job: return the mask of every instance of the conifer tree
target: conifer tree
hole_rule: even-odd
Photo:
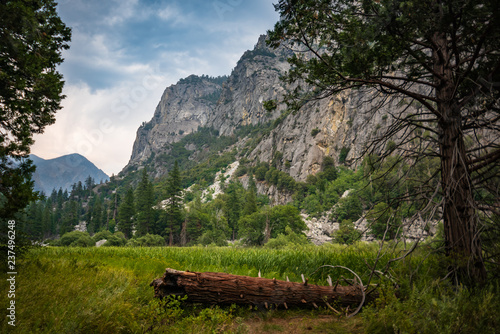
[[[74,230],[74,226],[78,225],[79,219],[79,204],[75,200],[71,199],[65,206],[61,214],[61,225],[59,233],[61,236],[66,233]]]
[[[52,211],[52,200],[49,198],[44,204],[42,218],[42,238],[45,239],[52,234],[52,218],[53,220]]]
[[[187,242],[198,239],[209,225],[210,219],[210,215],[208,211],[208,206],[204,206],[201,201],[201,195],[196,193],[194,200],[190,204],[188,209],[186,213],[187,226],[186,227]]]
[[[125,234],[126,238],[132,238],[133,228],[133,218],[135,213],[134,202],[134,192],[130,187],[127,191],[123,201],[119,207],[118,212],[118,226],[119,230]]]
[[[292,66],[286,77],[288,83],[304,82],[308,87],[299,86],[285,98],[291,108],[299,109],[307,101],[330,97],[348,89],[363,89],[365,106],[373,103],[372,115],[381,104],[398,103],[398,107],[389,109],[390,124],[383,134],[366,145],[375,154],[378,148],[392,146],[391,152],[397,147],[402,159],[414,162],[424,157],[439,157],[441,169],[427,180],[423,180],[423,185],[439,178],[445,247],[452,276],[463,283],[486,282],[486,269],[483,257],[482,228],[489,225],[498,232],[498,202],[489,199],[499,197],[498,182],[499,178],[500,144],[498,140],[500,131],[499,85],[500,71],[500,2],[488,0],[424,0],[418,1],[382,0],[327,0],[307,1],[281,0],[274,6],[280,14],[280,20],[270,34],[270,42],[274,47],[283,44],[298,51],[289,60]],[[421,210],[434,210],[432,199]],[[434,198],[430,190],[421,197]],[[430,136],[419,136],[425,130]],[[419,147],[412,144],[421,141]],[[389,145],[394,138],[398,141]]]
[[[238,227],[238,222],[241,215],[241,210],[240,191],[241,184],[231,181],[225,190],[226,199],[224,208],[224,212],[227,219],[227,222],[232,234],[232,240],[236,239]]]
[[[257,195],[257,190],[253,176],[250,173],[248,189],[246,193],[244,206],[243,207],[242,214],[243,216],[251,214],[257,211],[258,210],[256,197]]]
[[[3,200],[0,206],[0,219],[7,218],[12,220],[14,214],[25,208],[29,202],[37,199],[30,176],[35,169],[28,157],[35,133],[43,133],[45,127],[55,122],[54,114],[61,108],[60,103],[63,97],[62,90],[64,82],[61,75],[57,70],[57,65],[63,62],[61,51],[70,47],[68,43],[71,37],[71,31],[57,15],[56,3],[52,0],[26,1],[13,0],[0,2],[0,181],[0,190]]]
[[[148,177],[146,168],[144,168],[142,174],[141,179],[136,190],[136,203],[137,217],[136,221],[137,227],[137,234],[140,236],[151,233],[152,227],[154,220],[154,214],[153,210],[154,200],[154,191],[153,186],[151,182]]]
[[[180,232],[181,225],[183,221],[182,208],[182,198],[181,177],[177,161],[176,161],[173,169],[169,174],[167,180],[166,192],[167,204],[165,214],[165,228],[164,232],[167,236],[168,234],[169,246],[174,245],[174,239]]]

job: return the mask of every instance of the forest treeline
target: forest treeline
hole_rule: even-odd
[[[303,233],[307,228],[300,213],[313,217],[325,216],[341,224],[340,228],[333,237],[338,243],[352,243],[361,238],[361,232],[355,228],[354,222],[365,215],[370,223],[370,232],[378,239],[393,239],[397,234],[403,221],[418,213],[426,220],[433,220],[436,213],[421,212],[436,184],[423,184],[419,181],[435,173],[439,163],[433,158],[424,159],[411,167],[394,154],[382,160],[375,156],[369,156],[355,171],[344,166],[335,166],[333,158],[325,157],[320,170],[316,175],[309,175],[304,182],[295,181],[287,172],[277,169],[287,165],[278,151],[270,163],[259,162],[253,165],[243,157],[240,161],[240,165],[230,180],[222,180],[222,193],[215,197],[198,184],[193,184],[188,188],[184,188],[185,182],[177,160],[165,179],[152,181],[146,167],[136,172],[139,181],[126,183],[114,176],[108,184],[96,185],[90,177],[83,183],[74,184],[71,191],[55,190],[48,196],[30,204],[26,210],[25,232],[36,240],[48,240],[63,236],[85,221],[86,242],[79,241],[83,234],[74,233],[72,238],[60,238],[63,245],[94,245],[97,240],[89,241],[92,236],[108,240],[108,245],[138,245],[143,244],[188,246],[197,244],[222,246],[234,241],[247,245],[264,245],[279,238],[285,245],[288,239],[298,243],[308,243]],[[284,194],[288,194],[292,201],[285,205],[274,205],[267,196],[258,194],[256,186],[260,183],[267,187],[274,185]],[[439,195],[432,200],[437,203],[441,200]]]

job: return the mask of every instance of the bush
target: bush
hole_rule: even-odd
[[[343,163],[345,162],[347,157],[350,150],[350,148],[344,147],[343,147],[339,155],[339,163]]]
[[[310,194],[303,200],[302,207],[306,212],[306,213],[315,217],[320,217],[322,213],[324,210],[324,208],[321,203],[321,198],[316,194]]]
[[[137,247],[148,247],[161,246],[165,246],[165,239],[161,236],[159,235],[148,234],[136,239],[131,239],[127,242],[126,246]]]
[[[95,243],[89,235],[88,233],[79,231],[73,231],[71,232],[66,233],[57,241],[56,245],[60,246],[81,247],[88,247],[93,246],[96,244]]]
[[[311,132],[311,136],[314,137],[322,131],[317,128],[314,128]]]
[[[209,230],[204,233],[198,238],[198,242],[202,245],[206,246],[210,245],[219,246],[227,246],[227,242],[226,237],[223,231]]]
[[[498,286],[493,286],[479,290],[472,290],[460,288],[456,291],[446,286],[444,282],[440,285],[432,282],[433,287],[422,289],[413,288],[405,299],[396,299],[394,291],[384,292],[376,301],[375,306],[364,308],[363,313],[365,324],[365,332],[371,333],[496,333],[500,325],[500,300],[498,296]]]
[[[276,100],[267,100],[269,101],[264,101],[263,104],[264,109],[270,112],[276,109],[277,109],[277,104]]]
[[[70,247],[90,247],[95,246],[95,243],[89,235],[83,235],[83,236],[79,238],[72,243],[71,242]]]
[[[111,232],[106,230],[107,231],[101,231],[95,234],[94,235],[92,238],[94,242],[97,242],[101,240],[108,240],[112,235],[112,233]]]
[[[361,232],[356,229],[354,223],[350,220],[344,220],[340,225],[339,229],[335,233],[335,242],[342,244],[346,244],[348,245],[352,244],[357,241],[360,240],[361,234]]]
[[[248,170],[246,165],[240,164],[235,172],[235,177],[239,177],[243,176],[248,173],[247,172]]]
[[[340,198],[334,210],[333,216],[338,220],[336,221],[342,221],[348,219],[354,221],[358,220],[361,217],[363,210],[362,204],[359,198],[355,195],[350,194],[346,197]]]
[[[396,237],[396,234],[401,224],[401,220],[397,216],[394,210],[387,204],[383,202],[380,202],[375,205],[373,209],[369,211],[366,217],[370,223],[372,232],[377,238],[381,239],[385,236],[386,240],[392,239]]]
[[[287,247],[293,247],[299,245],[306,245],[311,243],[304,234],[300,233],[295,233],[289,226],[285,226],[285,234],[280,233],[277,237],[269,240],[265,245],[265,247],[273,249],[277,249]]]
[[[265,165],[260,165],[262,166],[257,167],[255,171],[255,176],[256,180],[260,181],[264,181],[266,177],[266,174],[269,168],[269,167]]]
[[[109,239],[107,239],[106,243],[103,244],[103,246],[125,246],[125,245],[127,242],[123,233],[121,232],[115,232],[114,234],[109,237]]]

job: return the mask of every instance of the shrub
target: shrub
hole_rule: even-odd
[[[268,248],[277,249],[287,247],[293,247],[299,245],[306,245],[311,243],[304,234],[300,233],[295,233],[289,226],[285,226],[285,234],[280,233],[277,237],[269,240],[264,246]]]
[[[321,214],[324,210],[324,207],[322,206],[320,197],[316,194],[309,194],[304,200],[302,204],[302,209],[304,209],[307,213],[308,214],[317,217],[321,216]]]
[[[235,172],[235,177],[240,177],[246,174],[247,174],[248,170],[246,165],[240,164]]]
[[[107,231],[101,231],[95,234],[94,235],[92,238],[94,242],[97,242],[101,240],[108,240],[112,235],[112,233],[111,232],[106,230]]]
[[[270,112],[276,109],[277,108],[277,104],[276,100],[267,100],[269,101],[264,101],[263,104],[264,109]]]
[[[109,237],[109,239],[107,239],[106,243],[103,244],[103,246],[124,246],[127,242],[123,233],[121,232],[115,232],[114,234]]]
[[[147,234],[143,236],[136,239],[131,239],[127,242],[126,246],[137,247],[148,247],[161,246],[165,246],[165,239],[161,236],[159,235]]]
[[[58,241],[56,244],[59,246],[83,247],[89,247],[95,245],[95,243],[89,235],[88,233],[84,232],[77,231],[73,231],[71,232],[65,233]]]
[[[500,302],[498,296],[498,286],[475,291],[464,288],[459,288],[455,291],[446,287],[444,282],[440,285],[434,282],[432,288],[420,289],[413,288],[405,299],[396,299],[394,291],[385,293],[375,301],[375,306],[366,308],[362,311],[365,324],[365,332],[371,333],[496,333],[500,325]]]
[[[342,244],[346,244],[349,245],[354,243],[354,242],[359,240],[361,236],[361,232],[356,229],[354,223],[350,220],[344,220],[340,225],[339,230],[335,231],[335,242]]]
[[[210,245],[219,246],[227,246],[227,242],[226,237],[223,231],[217,230],[209,230],[204,233],[198,238],[198,242],[202,245],[206,246]]]
[[[90,247],[95,246],[95,243],[89,235],[83,235],[83,236],[79,238],[72,243],[71,242],[70,247]]]
[[[350,148],[344,147],[343,147],[339,155],[339,163],[343,163],[345,162],[347,157],[350,150]]]
[[[340,198],[334,210],[333,215],[338,221],[342,221],[348,219],[354,221],[358,220],[361,216],[363,211],[362,204],[359,198],[355,195],[350,194],[346,197]]]
[[[265,165],[260,165],[262,166],[257,167],[255,171],[255,176],[256,180],[260,181],[264,181],[266,178],[266,174],[269,168],[269,167]]]
[[[375,205],[373,209],[369,211],[367,215],[367,219],[371,224],[371,228],[372,232],[377,238],[382,239],[385,233],[386,240],[393,239],[396,235],[398,229],[401,224],[401,220],[395,215],[395,211],[387,204],[383,202],[380,202]]]
[[[311,132],[311,136],[314,137],[322,131],[317,128],[314,128]]]

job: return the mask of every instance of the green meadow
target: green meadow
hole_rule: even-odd
[[[377,243],[360,243],[350,247],[340,245],[304,246],[274,250],[263,248],[195,247],[180,248],[172,247],[135,248],[111,247],[91,248],[49,247],[32,249],[18,261],[16,287],[16,327],[10,326],[3,316],[1,333],[289,333],[456,333],[466,328],[475,332],[494,333],[500,324],[499,316],[498,284],[475,291],[455,286],[447,280],[438,279],[445,269],[440,266],[440,255],[432,252],[430,247],[423,246],[402,260],[393,263],[385,276],[371,275],[370,267],[376,266],[376,270],[384,270],[389,259],[404,254],[405,250],[388,244],[380,251]],[[284,309],[266,310],[251,307],[192,305],[183,300],[173,299],[160,301],[153,298],[153,290],[149,285],[153,279],[161,277],[166,267],[182,270],[223,272],[240,275],[267,277],[300,282],[302,273],[313,283],[326,285],[326,279],[329,274],[334,281],[342,277],[353,278],[352,274],[341,269],[324,268],[311,275],[321,265],[342,265],[356,272],[366,284],[371,277],[370,286],[378,285],[379,298],[364,307],[361,313],[351,318],[336,314],[325,307],[317,310]],[[2,305],[6,305],[8,285],[5,279],[1,281]]]

